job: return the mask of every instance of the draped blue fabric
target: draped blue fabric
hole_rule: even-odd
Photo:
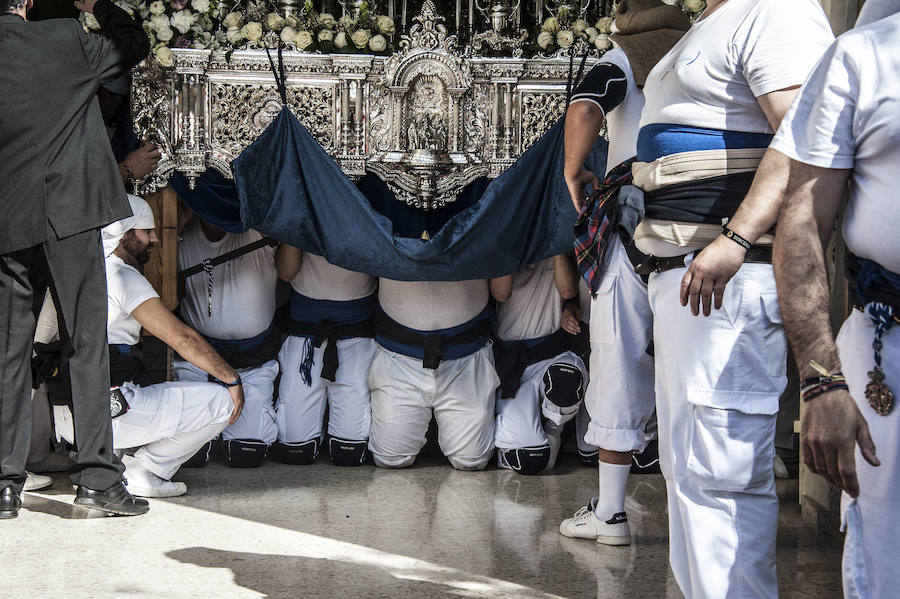
[[[237,188],[232,180],[213,170],[208,170],[196,180],[194,190],[190,189],[187,179],[180,173],[176,173],[170,178],[169,182],[180,198],[196,213],[208,222],[221,229],[231,233],[241,233],[247,230],[240,218],[240,204]]]
[[[558,122],[497,179],[473,181],[447,208],[431,212],[418,211],[395,200],[386,185],[376,178],[365,177],[358,188],[286,107],[260,136],[233,163],[242,231],[251,228],[302,250],[324,256],[329,262],[347,269],[396,280],[465,280],[496,277],[517,272],[527,265],[570,250],[575,216],[563,176],[563,121]],[[198,192],[182,197],[202,217],[229,231],[235,217],[233,197],[203,177],[197,186]],[[594,172],[605,172],[606,142],[599,140],[586,166]],[[423,230],[429,231],[430,240],[419,239]]]

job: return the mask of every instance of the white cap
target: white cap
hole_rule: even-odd
[[[132,194],[127,194],[133,215],[112,223],[102,229],[102,238],[104,257],[112,254],[127,231],[134,229],[155,229],[155,223],[152,210],[145,200]]]

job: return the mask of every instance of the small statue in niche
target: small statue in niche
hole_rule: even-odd
[[[419,146],[419,135],[416,126],[415,120],[410,123],[407,132],[407,142],[409,150],[417,149]]]

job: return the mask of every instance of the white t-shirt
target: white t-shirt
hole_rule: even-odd
[[[624,51],[619,48],[615,48],[603,54],[602,61],[617,65],[625,73],[627,80],[627,90],[624,101],[605,116],[609,143],[606,169],[607,173],[613,168],[628,159],[636,156],[636,148],[641,112],[644,106],[644,96],[640,88],[636,85],[630,64]]]
[[[108,343],[134,345],[138,343],[141,329],[141,325],[131,314],[138,306],[151,299],[159,297],[147,279],[135,268],[127,264],[120,258],[112,254],[105,258],[108,302]]]
[[[202,272],[188,278],[186,282],[186,295],[181,302],[181,314],[187,324],[202,334],[217,339],[232,340],[252,338],[266,330],[272,321],[276,305],[277,274],[274,262],[274,248],[266,246],[213,268],[212,308],[210,317],[208,307],[207,273]],[[185,269],[200,263],[207,258],[213,258],[263,238],[258,232],[251,230],[241,234],[226,233],[218,242],[209,241],[203,233],[199,219],[193,219],[185,228],[178,252],[179,269]]]
[[[377,284],[377,278],[363,273],[354,272],[331,264],[324,257],[305,252],[303,252],[300,270],[291,281],[292,288],[298,293],[313,299],[336,301],[346,301],[355,300],[370,296],[375,292]]]
[[[563,301],[556,288],[554,276],[554,259],[550,258],[541,262],[529,265],[513,276],[513,285],[510,297],[506,302],[498,303],[498,337],[505,341],[515,341],[538,338],[555,332],[560,325]]]
[[[381,308],[389,317],[404,326],[423,331],[430,331],[450,328],[464,323],[472,319],[484,310],[489,300],[489,282],[485,279],[454,282],[412,282],[398,281],[381,278],[378,287],[378,297]]]
[[[900,11],[900,0],[866,0],[856,22],[855,26],[860,27],[874,22],[896,13]]]
[[[828,20],[817,0],[728,0],[706,18],[697,21],[651,71],[644,86],[645,105],[640,122],[641,127],[651,124],[677,124],[710,129],[755,133],[773,133],[772,129],[756,98],[768,93],[801,84],[824,51],[834,38]]]
[[[897,194],[900,187],[900,15],[894,15],[844,34],[832,45],[812,74],[786,116],[771,146],[796,160],[819,167],[839,169],[852,169],[850,195],[843,226],[846,244],[854,254],[877,262],[893,272],[900,272],[900,215],[897,211]]]

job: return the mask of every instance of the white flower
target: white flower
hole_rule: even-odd
[[[358,29],[351,34],[350,38],[353,43],[357,48],[362,49],[366,47],[369,41],[371,35],[368,30],[362,29]]]
[[[394,34],[396,30],[394,21],[389,17],[381,15],[377,17],[376,22],[376,27],[380,34],[389,36]]]
[[[701,11],[705,8],[705,2],[702,0],[685,0],[684,5],[685,10],[691,13],[697,13]]]
[[[555,36],[551,33],[546,31],[542,31],[537,38],[537,44],[542,50],[546,50],[549,45],[554,42]]]
[[[156,0],[151,3],[149,8],[151,14],[155,15],[159,15],[165,13],[165,7],[164,3],[160,0]]]
[[[572,29],[575,34],[579,34],[585,31],[588,26],[587,22],[582,19],[578,19],[573,23]]]
[[[299,19],[293,14],[289,14],[285,19],[285,26],[290,27],[296,29],[299,24]]]
[[[251,42],[256,42],[260,40],[263,34],[263,29],[261,23],[255,21],[251,21],[242,27],[240,31],[244,38]]]
[[[172,26],[182,34],[186,33],[189,31],[194,20],[194,15],[188,8],[174,13],[171,18]]]
[[[153,30],[159,30],[163,28],[169,28],[170,20],[169,22],[169,17],[163,14],[159,15],[155,15],[151,16],[150,21],[150,25]]]
[[[210,0],[191,0],[191,7],[196,11],[203,14],[207,13],[210,9]]]
[[[243,35],[240,28],[236,27],[228,28],[226,35],[227,41],[231,44],[236,46],[241,44],[243,40]]]
[[[673,5],[677,4],[678,0],[662,0],[665,4],[669,5]]]
[[[241,27],[243,21],[243,17],[242,13],[238,12],[232,12],[227,15],[223,21],[223,25],[228,29]]]
[[[563,30],[557,33],[556,38],[557,45],[561,48],[568,48],[572,46],[575,39],[575,35],[573,31],[569,30]]]
[[[598,32],[602,34],[609,34],[611,31],[612,17],[603,17],[598,20],[595,26]]]
[[[379,34],[372,37],[369,41],[369,47],[372,51],[377,52],[382,52],[386,49],[387,45],[387,41],[385,37]]]
[[[323,29],[318,32],[317,39],[321,42],[331,42],[334,40],[335,34],[333,30],[329,29]]]
[[[548,17],[542,25],[542,30],[553,34],[557,33],[560,29],[559,20],[555,17]]]
[[[294,28],[289,26],[284,26],[281,31],[280,34],[281,41],[285,43],[292,43],[297,34],[297,32]]]
[[[94,14],[85,12],[83,13],[84,19],[84,25],[90,30],[99,30],[100,26]]]
[[[308,31],[304,30],[299,32],[295,37],[294,42],[298,49],[303,50],[308,48],[313,45],[314,41],[312,34]]]
[[[175,62],[174,54],[172,52],[167,46],[159,46],[154,51],[154,58],[162,67],[172,67]]]
[[[174,37],[174,33],[170,27],[166,26],[158,29],[156,33],[157,39],[162,42],[168,42]]]
[[[348,43],[346,33],[340,30],[336,35],[334,41],[335,46],[339,49],[347,48]]]
[[[333,15],[329,13],[321,13],[318,17],[318,24],[323,27],[330,28],[335,28],[336,21]]]
[[[587,27],[583,33],[587,37],[588,43],[593,44],[596,38],[599,33],[595,27]]]
[[[280,31],[285,24],[285,19],[280,15],[276,13],[269,13],[266,18],[266,25],[269,30],[274,31]]]
[[[339,27],[346,31],[353,29],[356,25],[356,21],[353,17],[348,14],[342,16],[338,22]]]
[[[599,50],[604,51],[609,49],[613,46],[607,34],[599,34],[594,42],[595,47]]]

